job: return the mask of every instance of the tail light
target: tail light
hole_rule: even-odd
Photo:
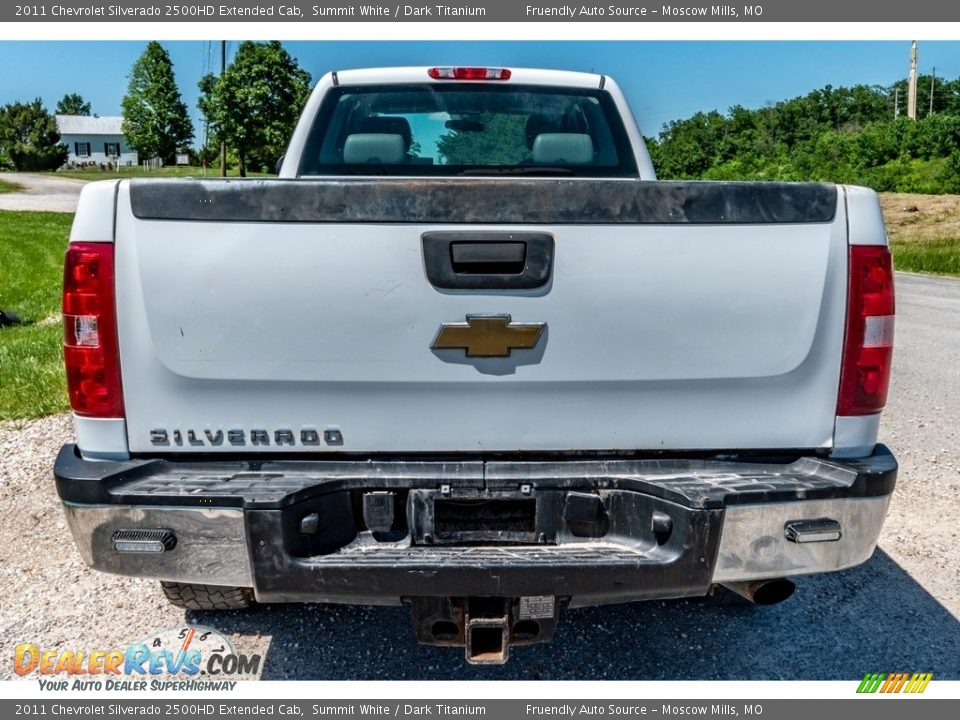
[[[842,416],[874,414],[880,411],[886,403],[891,368],[894,328],[894,281],[891,255],[886,246],[851,246],[849,260],[848,300],[846,330],[837,413]]]
[[[79,415],[104,418],[123,417],[123,402],[119,363],[114,282],[114,246],[110,243],[71,243],[68,248],[65,263],[63,297],[64,353],[69,397],[73,410]]]
[[[439,80],[509,80],[512,74],[510,70],[505,68],[465,67],[433,67],[428,70],[429,77]]]

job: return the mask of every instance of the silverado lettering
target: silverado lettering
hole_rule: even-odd
[[[319,446],[324,437],[329,444],[340,434],[336,429],[319,430],[312,428],[267,430],[263,429],[239,429],[235,428],[214,430],[174,429],[154,428],[149,434],[151,444],[158,446],[172,445],[219,446],[223,444],[225,438],[230,445],[239,446],[248,444],[248,438],[251,443],[266,445],[272,442],[277,446],[288,445]]]

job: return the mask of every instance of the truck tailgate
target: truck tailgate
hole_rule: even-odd
[[[480,179],[382,182],[284,181],[218,183],[181,181],[121,184],[117,201],[116,246],[118,325],[130,452],[413,452],[826,448],[832,445],[844,328],[847,240],[842,188],[818,186]],[[540,287],[447,289],[432,284],[425,269],[423,235],[440,232],[549,235],[554,240],[548,280]],[[463,348],[433,349],[441,326],[484,314],[544,327],[532,348],[513,347],[507,357],[470,357]]]

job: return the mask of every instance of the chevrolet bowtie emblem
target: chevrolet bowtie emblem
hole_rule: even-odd
[[[546,325],[545,323],[512,323],[510,315],[467,315],[465,323],[443,323],[431,347],[433,349],[465,349],[467,357],[509,357],[512,349],[530,349],[535,347]]]

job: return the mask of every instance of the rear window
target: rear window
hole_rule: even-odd
[[[444,176],[467,175],[529,175],[607,177],[637,177],[637,170],[625,129],[610,95],[600,90],[551,88],[540,86],[499,86],[437,83],[381,86],[338,87],[330,89],[315,119],[301,162],[300,175],[397,175]]]

